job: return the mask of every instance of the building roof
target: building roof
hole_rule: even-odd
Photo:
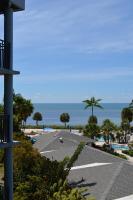
[[[127,161],[102,151],[98,150],[86,145],[82,152],[79,156],[78,160],[75,163],[68,177],[69,182],[74,186],[80,187],[84,187],[88,189],[84,195],[88,196],[89,195],[94,196],[98,200],[113,200],[118,199],[122,197],[128,196],[133,194],[133,165]],[[52,136],[52,140],[48,144],[46,140],[45,147],[40,150],[42,154],[51,159],[62,160],[66,156],[71,156],[77,147],[80,141],[88,142],[89,139],[86,137],[63,132],[62,132],[56,137]],[[63,137],[63,143],[59,142],[59,137]],[[41,138],[36,146],[41,142]],[[42,136],[42,138],[44,137],[46,136]]]

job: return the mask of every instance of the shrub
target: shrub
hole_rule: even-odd
[[[123,150],[122,153],[126,154],[132,157],[133,157],[133,150]]]
[[[93,139],[95,138],[93,137],[99,137],[100,130],[99,126],[98,126],[95,124],[87,124],[84,130],[84,135]]]

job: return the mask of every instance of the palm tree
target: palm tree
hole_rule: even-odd
[[[65,129],[66,127],[66,122],[67,124],[70,120],[70,117],[68,113],[62,113],[60,116],[60,121],[64,123],[65,125]]]
[[[119,144],[120,142],[121,144],[121,140],[123,140],[124,134],[123,129],[122,131],[122,127],[117,127],[117,129],[115,134],[115,138]]]
[[[122,121],[128,120],[130,124],[130,122],[131,122],[133,118],[133,114],[131,110],[131,108],[123,108],[122,112],[121,113],[121,117]]]
[[[25,100],[23,107],[22,119],[23,125],[26,125],[27,117],[28,119],[29,115],[30,117],[33,112],[34,108],[32,102],[31,104],[31,100]]]
[[[24,126],[24,122],[26,125],[26,121],[29,116],[31,116],[32,113],[34,109],[34,107],[31,101],[32,100],[28,100],[21,96],[21,94],[15,94],[14,92],[13,97],[13,109],[14,117],[16,121],[16,123],[19,123],[17,124],[22,125],[22,122]]]
[[[98,122],[97,117],[93,115],[94,116],[90,116],[88,122],[88,124],[97,124]]]
[[[116,127],[114,123],[108,119],[107,119],[105,120],[104,120],[102,125],[101,128],[103,132],[103,135],[106,142],[107,140],[108,145],[110,143],[110,139],[113,137],[113,133],[112,133],[115,129],[116,131]]]
[[[85,109],[89,108],[90,106],[92,111],[92,115],[93,117],[94,107],[102,108],[100,109],[104,108],[98,103],[102,100],[100,99],[95,99],[95,97],[91,97],[91,99],[84,100],[83,102],[86,104]]]
[[[125,143],[127,143],[127,135],[130,131],[130,123],[128,119],[126,119],[121,122],[121,127],[124,132],[125,139]]]
[[[36,126],[38,126],[38,121],[42,121],[42,114],[40,112],[36,112],[35,114],[34,112],[33,119],[34,120],[36,121]]]

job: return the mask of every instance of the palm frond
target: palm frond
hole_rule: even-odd
[[[97,99],[96,101],[98,102],[102,100],[103,99]]]
[[[94,108],[92,107],[104,108],[98,103],[103,99],[95,99],[95,97],[91,97],[90,99],[87,99],[82,102],[86,104],[85,106],[85,110],[86,109],[90,107]]]
[[[91,105],[93,103],[89,100],[85,100],[82,102],[88,105]]]
[[[86,109],[91,106],[87,105],[86,105],[84,109]]]
[[[103,106],[102,106],[98,104],[97,104],[94,106],[102,109],[103,109]]]

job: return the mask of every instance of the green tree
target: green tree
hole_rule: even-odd
[[[47,200],[96,200],[92,197],[88,197],[90,198],[83,197],[82,193],[83,193],[87,190],[80,188],[82,189],[75,188],[71,189],[70,186],[69,188],[67,182],[64,182],[60,188],[59,186],[59,190],[53,194],[54,195]]]
[[[22,134],[18,135],[17,133],[15,136],[14,134],[14,139],[20,141],[20,145],[16,146],[14,149],[14,187],[16,188],[19,182],[20,183],[24,183],[30,175],[31,176],[36,176],[44,178],[44,176],[47,181],[47,186],[49,187],[54,184],[57,180],[66,178],[66,173],[64,169],[68,162],[68,159],[65,158],[62,162],[52,161],[47,158],[43,156],[43,158],[41,155],[37,150],[33,148],[31,142]]]
[[[86,104],[85,109],[89,108],[90,107],[91,107],[92,115],[93,117],[94,107],[101,108],[102,110],[103,107],[98,103],[102,100],[100,99],[95,99],[95,97],[91,97],[91,99],[84,100],[83,102]]]
[[[121,139],[124,135],[122,129],[120,127],[118,130],[117,128],[116,135],[116,140],[119,142],[117,143],[121,143]]]
[[[90,124],[97,124],[98,122],[97,117],[95,116],[90,116],[88,122]]]
[[[92,139],[96,138],[94,137],[99,137],[100,129],[98,125],[97,124],[97,117],[93,115],[89,117],[88,123],[85,127],[84,131],[84,135],[91,138]]]
[[[112,132],[115,130],[116,130],[116,125],[108,119],[104,120],[102,125],[101,128],[102,129],[104,138],[107,143],[110,143],[110,139],[112,139],[114,137]]]
[[[60,116],[60,121],[64,123],[65,125],[66,128],[66,122],[67,124],[70,120],[70,117],[68,113],[62,113]]]
[[[45,179],[41,177],[35,176],[28,176],[25,182],[21,183],[20,182],[16,188],[14,195],[14,200],[44,200],[46,199],[47,200],[49,195],[49,192],[47,188],[47,183]]]
[[[25,100],[25,103],[23,109],[24,109],[23,120],[23,124],[26,125],[27,118],[30,116],[32,115],[30,114],[32,114],[34,109],[33,105],[30,100]]]
[[[64,181],[60,180],[53,184],[49,189],[49,190],[46,189],[47,187],[45,180],[42,178],[34,176],[30,176],[26,182],[24,183],[19,184],[16,189],[16,191],[14,195],[14,200],[31,200],[29,199],[36,200],[95,200],[95,199],[91,197],[87,198],[83,197],[82,193],[83,193],[87,190],[83,189],[73,188],[73,189],[68,185],[67,181]]]
[[[40,112],[36,112],[35,114],[34,112],[33,119],[34,120],[36,121],[36,125],[38,126],[38,121],[42,121],[42,114]]]
[[[4,109],[3,111],[3,106],[4,105],[0,104],[0,113],[3,113]]]
[[[121,117],[122,121],[127,120],[129,121],[129,124],[131,122],[133,118],[133,114],[130,108],[123,108],[122,112],[121,113]]]
[[[75,162],[78,158],[83,149],[85,145],[84,141],[83,143],[82,141],[78,146],[74,153],[68,162],[66,167],[67,171],[67,176],[69,173],[71,168]]]
[[[130,123],[128,119],[126,119],[121,122],[121,127],[124,132],[125,142],[126,144],[127,142],[127,134],[131,133],[130,132]]]
[[[29,115],[30,117],[34,109],[33,105],[30,100],[28,100],[21,96],[23,95],[19,94],[15,94],[14,92],[13,99],[13,106],[14,122],[14,126],[17,125],[15,126],[20,126],[25,123],[26,123],[27,117],[28,119]]]
[[[91,124],[87,124],[85,127],[84,131],[83,131],[85,136],[90,137],[88,138],[94,139],[95,137],[99,137],[100,131],[100,127],[94,123],[89,123]]]

